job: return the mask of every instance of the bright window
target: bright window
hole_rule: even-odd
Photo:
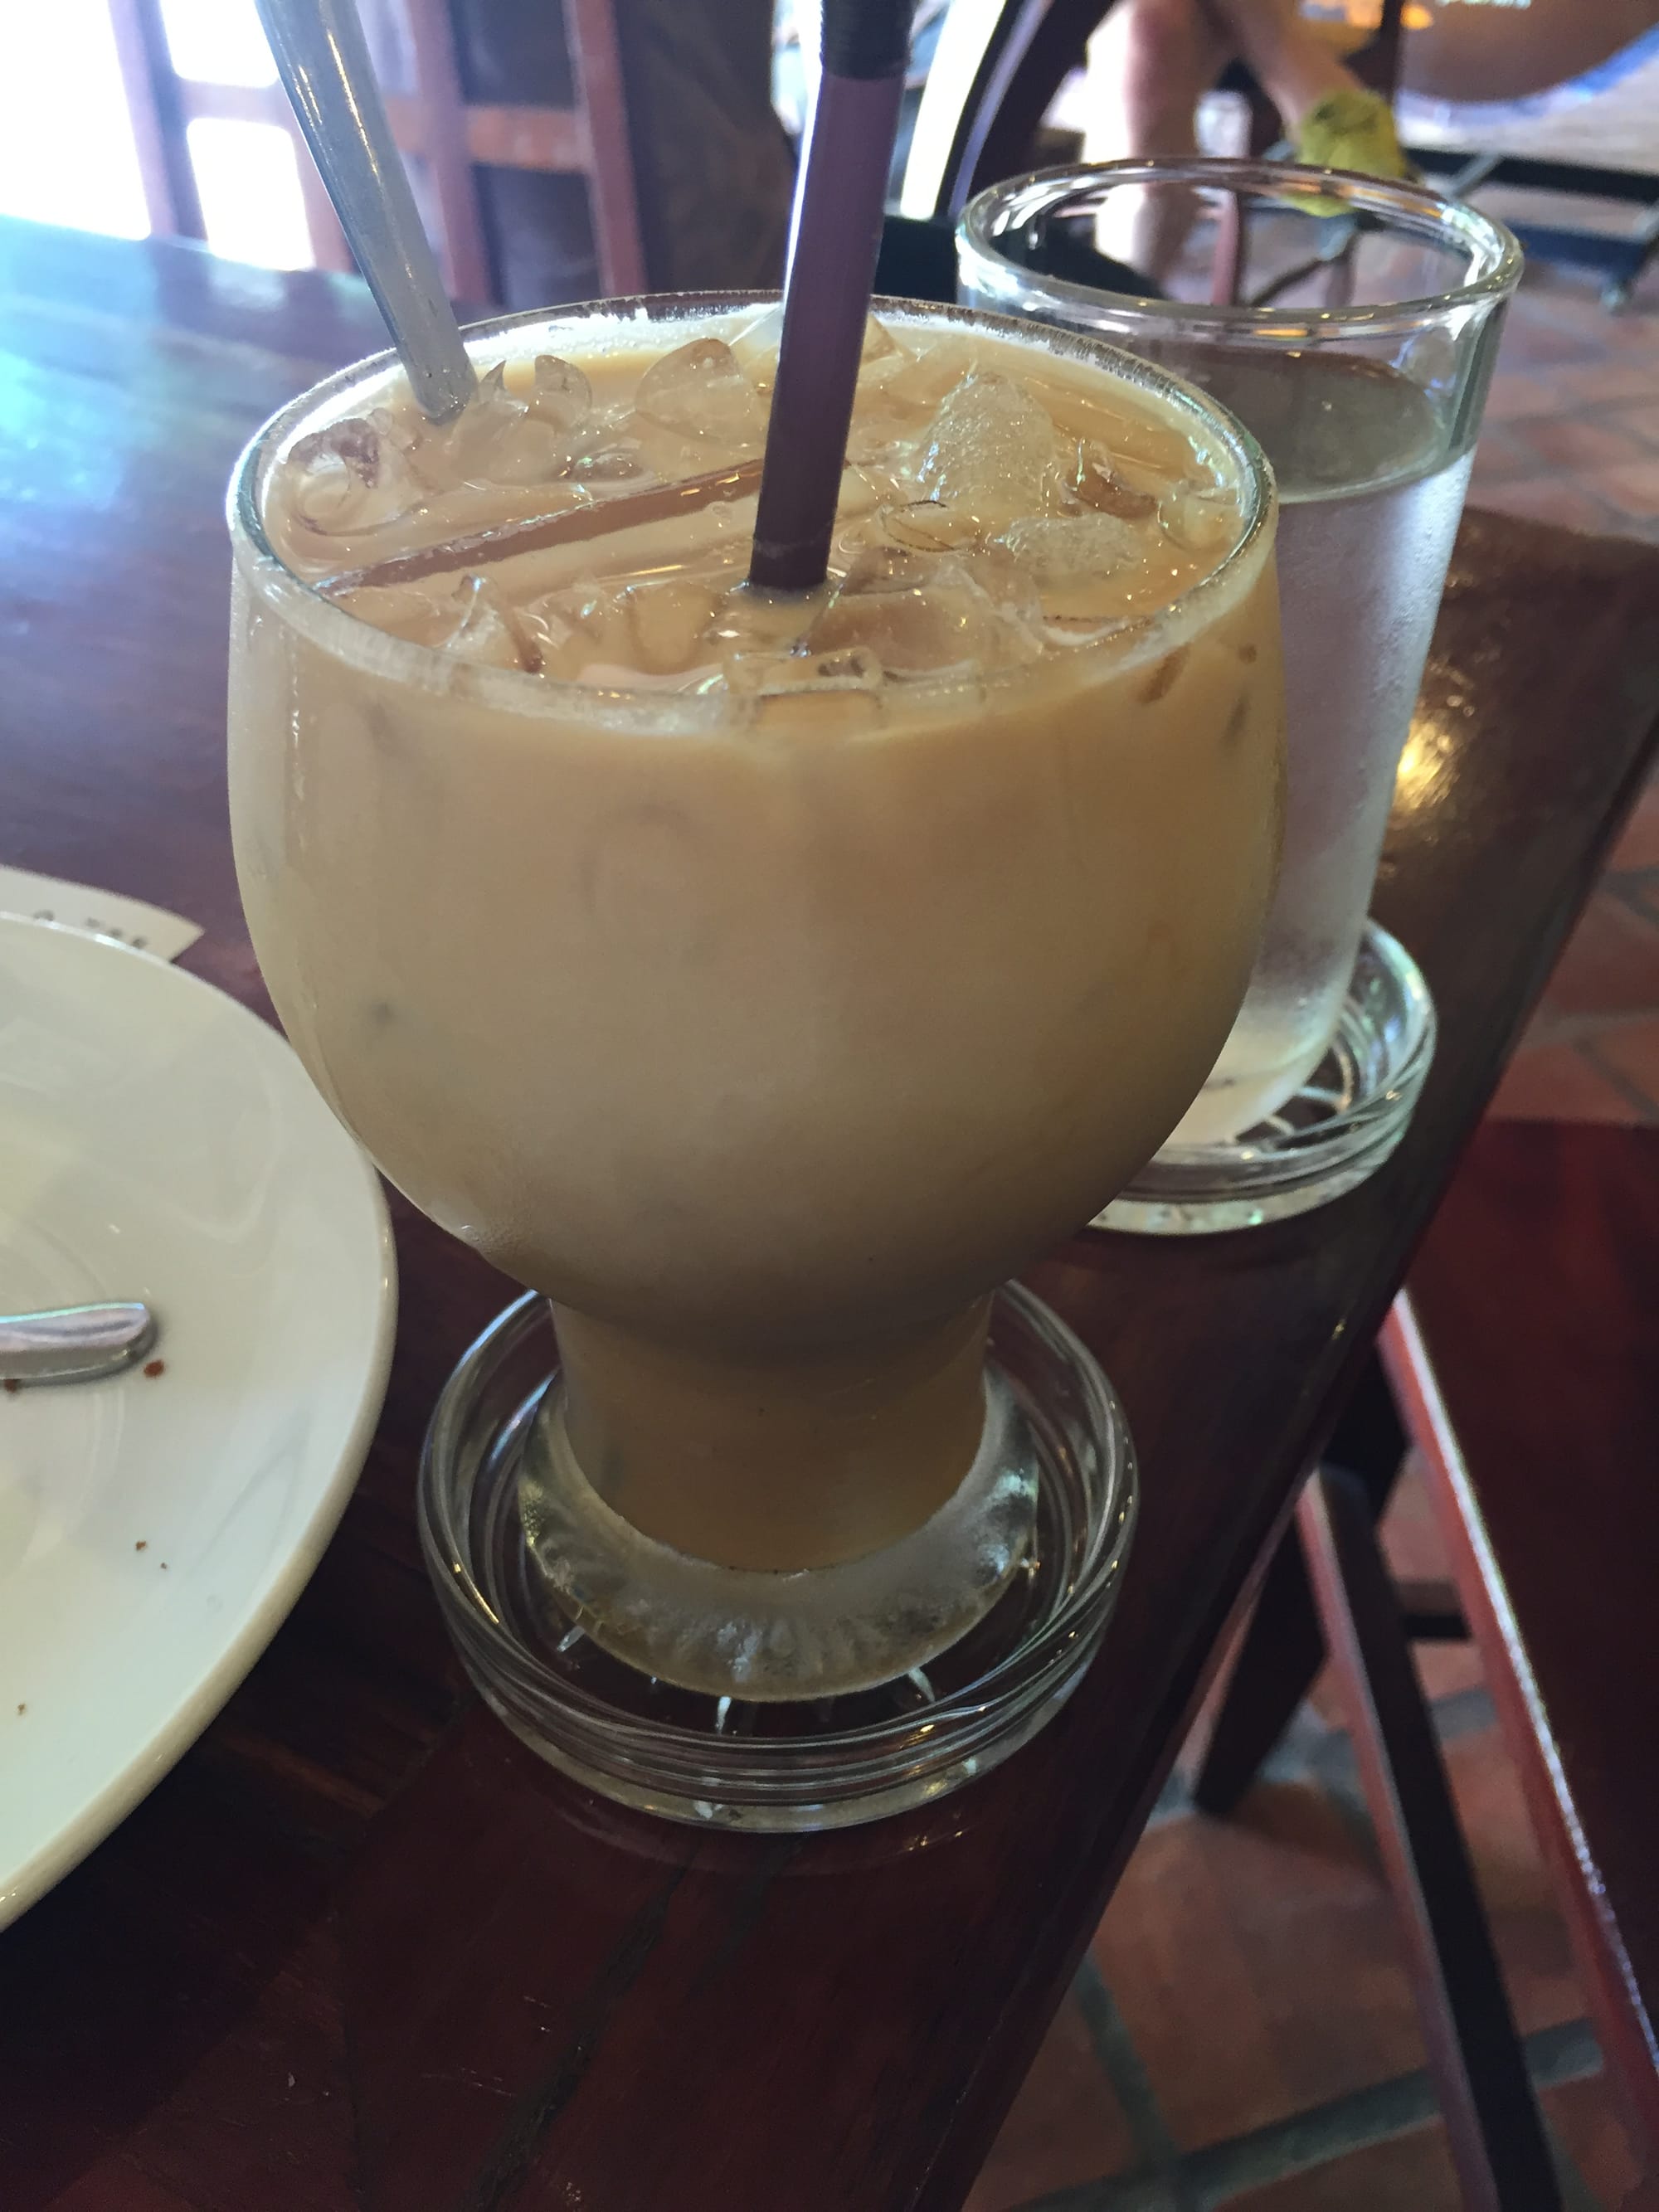
[[[4,9],[4,63],[0,68],[0,214],[137,239],[148,235],[150,224],[106,0],[31,0]]]
[[[287,131],[277,125],[217,118],[197,118],[188,125],[187,137],[210,249],[226,258],[274,268],[300,268],[313,265],[313,257],[307,230],[293,140]]]
[[[191,81],[262,88],[276,82],[276,73],[252,0],[161,0],[161,12],[173,65],[179,76]]]

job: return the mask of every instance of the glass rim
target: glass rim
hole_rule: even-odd
[[[397,368],[398,357],[392,348],[343,367],[285,404],[253,433],[233,466],[225,514],[234,550],[249,545],[262,571],[259,587],[327,649],[392,680],[526,714],[574,711],[599,720],[623,712],[657,726],[687,720],[726,720],[726,693],[677,691],[657,686],[603,686],[479,664],[378,629],[334,602],[316,581],[297,576],[272,546],[264,527],[259,499],[267,464],[334,399]],[[878,294],[870,303],[873,313],[984,327],[1018,344],[1100,362],[1114,374],[1197,420],[1230,453],[1240,488],[1240,531],[1220,562],[1165,605],[1111,632],[1115,637],[1144,632],[1148,653],[1170,649],[1161,632],[1172,619],[1233,588],[1276,514],[1276,489],[1270,466],[1253,434],[1192,381],[1163,365],[1145,361],[1090,331],[1051,326],[981,308]],[[775,289],[639,294],[520,311],[468,324],[462,332],[470,353],[519,330],[574,321],[647,321],[768,307],[781,298]],[[1020,663],[971,678],[907,678],[897,696],[927,712],[967,696],[997,696],[1032,675],[1033,663]],[[1125,665],[1142,657],[1133,647]]]
[[[1470,308],[1495,306],[1512,291],[1522,272],[1524,253],[1514,234],[1497,219],[1423,185],[1381,179],[1351,172],[1291,163],[1197,155],[1050,167],[991,186],[968,202],[955,234],[963,276],[972,282],[968,256],[975,257],[994,277],[1013,280],[1033,296],[1046,295],[1145,321],[1152,325],[1231,335],[1272,332],[1280,343],[1392,334]],[[1310,312],[1117,294],[1030,270],[1000,251],[998,241],[1015,221],[1059,211],[1074,201],[1079,212],[1114,187],[1182,183],[1213,191],[1259,191],[1285,199],[1335,198],[1421,237],[1431,232],[1468,251],[1473,273],[1444,292],[1410,300]]]

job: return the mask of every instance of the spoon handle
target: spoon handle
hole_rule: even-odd
[[[420,407],[431,420],[443,422],[459,413],[475,392],[476,380],[390,128],[353,0],[258,0],[258,12],[281,77],[357,263],[389,327]]]
[[[148,1306],[139,1302],[116,1302],[0,1316],[0,1378],[11,1384],[86,1381],[116,1372],[146,1356],[155,1340],[158,1323]]]

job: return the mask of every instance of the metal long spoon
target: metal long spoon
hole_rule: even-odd
[[[89,1380],[115,1373],[144,1358],[156,1340],[157,1322],[151,1310],[141,1302],[113,1302],[0,1316],[0,1379],[9,1384],[64,1382]]]
[[[416,208],[384,108],[353,0],[257,0],[258,13],[283,83],[349,243],[386,320],[422,412],[437,422],[460,413],[476,391],[476,378]]]

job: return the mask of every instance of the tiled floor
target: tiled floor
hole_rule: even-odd
[[[969,2212],[1455,2212],[1461,2201],[1427,2079],[1403,1960],[1334,1699],[1322,1685],[1271,1770],[1231,1821],[1214,1823],[1192,1812],[1177,1778],[1133,1859],[969,2202]],[[1659,268],[1625,314],[1608,317],[1591,282],[1563,271],[1531,272],[1511,314],[1471,501],[1578,528],[1659,540]],[[1638,2173],[1605,2082],[1566,1941],[1470,1648],[1425,1649],[1420,1660],[1516,2009],[1547,2118],[1569,2212],[1616,2207]],[[1492,1109],[1513,1116],[1659,1122],[1659,780],[1629,823]],[[1444,1573],[1427,1500],[1409,1477],[1391,1508],[1388,1540],[1401,1572]]]
[[[1166,1792],[975,2188],[967,2212],[1459,2212],[1461,2202],[1430,2083],[1398,1936],[1335,1698],[1322,1682],[1263,1778],[1232,1819],[1218,1823],[1193,1812],[1186,1789],[1194,1746]],[[1638,2171],[1606,2084],[1566,1938],[1471,1649],[1431,1647],[1424,1669],[1449,1775],[1550,2133],[1568,2212],[1617,2208]],[[1445,1572],[1425,1494],[1409,1475],[1392,1506],[1385,1534],[1397,1572]]]

